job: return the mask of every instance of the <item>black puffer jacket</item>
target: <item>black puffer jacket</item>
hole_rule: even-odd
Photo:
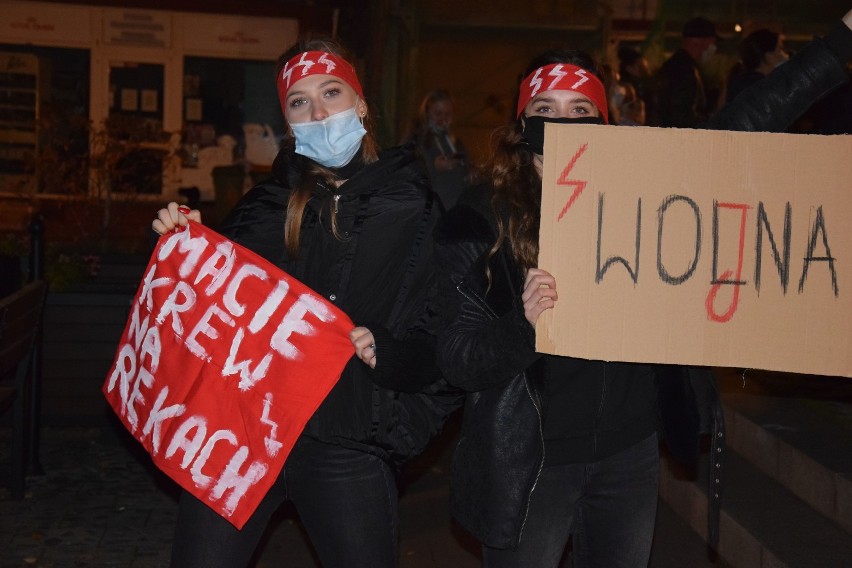
[[[542,408],[538,362],[540,356],[534,352],[534,330],[524,318],[520,296],[523,279],[503,249],[490,260],[491,287],[485,281],[486,267],[483,253],[495,242],[494,220],[490,205],[490,188],[478,186],[467,193],[456,208],[446,215],[436,233],[438,263],[442,271],[442,311],[448,318],[438,340],[439,361],[450,382],[471,391],[467,396],[461,436],[453,461],[451,493],[453,516],[485,545],[500,548],[516,546],[521,537],[530,496],[543,463]],[[841,25],[824,40],[815,40],[789,62],[743,93],[706,126],[712,129],[783,131],[814,101],[848,80],[843,64],[852,54],[852,31]],[[712,431],[714,471],[722,468],[724,426],[713,380],[700,370],[660,365],[654,372],[661,432],[675,456],[686,460],[698,457],[698,433]],[[717,540],[720,475],[711,475],[710,544]]]
[[[374,333],[378,363],[374,371],[354,357],[348,362],[340,379],[308,423],[303,435],[373,453],[398,463],[416,455],[441,426],[450,411],[460,405],[460,396],[442,391],[444,384],[434,361],[434,334],[430,304],[434,281],[432,230],[439,216],[439,205],[411,148],[401,147],[385,151],[378,161],[362,168],[335,191],[317,182],[303,215],[298,259],[289,257],[284,245],[284,225],[291,188],[299,184],[310,161],[290,150],[282,150],[273,167],[273,178],[253,188],[239,202],[220,228],[224,235],[264,257],[338,306],[358,325],[367,326]],[[336,211],[338,239],[332,232],[332,210]]]

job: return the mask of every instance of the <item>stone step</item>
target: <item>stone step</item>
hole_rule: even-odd
[[[719,559],[727,566],[738,568],[848,568],[852,563],[852,536],[837,524],[819,513],[780,484],[733,451],[729,451],[726,460],[725,485],[720,526]],[[698,480],[684,478],[682,470],[669,460],[664,460],[661,475],[660,493],[663,500],[697,532],[703,536],[707,535],[707,511],[706,478],[700,473],[706,471],[706,453],[698,468]]]
[[[728,445],[762,472],[772,478],[814,509],[852,534],[852,379],[775,373],[750,370],[745,373],[717,370],[716,374],[725,408]]]
[[[734,567],[799,568],[852,567],[852,379],[738,369],[715,369],[725,414],[728,446],[720,534],[719,555],[722,561]],[[665,460],[661,478],[661,497],[702,536],[707,535],[706,462],[709,456],[705,455],[695,478],[671,461]]]

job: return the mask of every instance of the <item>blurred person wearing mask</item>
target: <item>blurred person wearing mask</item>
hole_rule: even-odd
[[[647,104],[651,94],[649,83],[651,79],[651,75],[649,63],[646,57],[637,50],[628,46],[620,46],[617,53],[619,61],[619,74],[620,80],[633,86],[637,96]]]
[[[638,97],[623,102],[619,110],[619,125],[624,126],[644,126],[646,123],[646,107],[644,101]]]
[[[456,202],[460,194],[468,184],[469,168],[467,152],[463,143],[451,130],[454,115],[455,103],[451,93],[444,89],[434,89],[424,97],[404,139],[404,143],[413,141],[428,169],[433,189],[440,197],[445,209],[451,208]]]
[[[716,54],[718,36],[713,22],[702,17],[696,17],[686,22],[683,27],[681,47],[661,66],[655,77],[655,94],[653,108],[655,115],[652,125],[664,127],[695,128],[709,117],[710,106],[700,68]]]

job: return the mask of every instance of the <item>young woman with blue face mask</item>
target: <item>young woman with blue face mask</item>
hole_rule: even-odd
[[[290,50],[281,59],[276,86],[289,131],[273,166],[273,177],[248,191],[219,229],[225,236],[251,249],[324,296],[348,314],[357,327],[349,334],[356,351],[337,383],[307,425],[272,488],[241,532],[186,492],[181,497],[172,561],[173,567],[235,567],[247,565],[273,512],[286,499],[293,503],[324,567],[394,567],[398,556],[397,468],[418,453],[440,428],[447,414],[461,403],[458,394],[445,394],[434,359],[435,336],[430,326],[430,295],[433,289],[432,230],[441,208],[411,147],[398,147],[380,153],[373,137],[368,108],[356,73],[340,46],[330,41],[309,41]],[[162,234],[192,219],[201,220],[196,210],[185,216],[174,203],[161,210],[152,227]]]
[[[573,567],[647,567],[656,515],[660,439],[679,460],[697,461],[701,433],[711,434],[709,503],[710,543],[716,545],[724,461],[724,424],[712,376],[708,371],[672,366],[586,360],[535,353],[535,324],[539,316],[568,293],[549,273],[537,267],[544,123],[608,123],[605,91],[595,62],[583,52],[556,49],[532,60],[520,85],[516,119],[495,131],[493,153],[481,176],[486,182],[467,191],[436,228],[442,319],[438,342],[438,360],[449,382],[468,391],[460,438],[452,461],[451,505],[454,518],[481,542],[485,567],[558,567],[571,537]],[[782,131],[818,98],[849,80],[843,65],[852,57],[852,15],[850,11],[839,26],[823,39],[815,40],[787,63],[744,92],[705,126],[712,129]]]

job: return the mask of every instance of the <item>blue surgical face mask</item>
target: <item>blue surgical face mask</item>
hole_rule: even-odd
[[[333,168],[339,168],[350,162],[360,148],[362,139],[366,132],[353,106],[349,109],[330,116],[324,120],[290,124],[296,141],[295,152],[313,160],[326,167]]]

